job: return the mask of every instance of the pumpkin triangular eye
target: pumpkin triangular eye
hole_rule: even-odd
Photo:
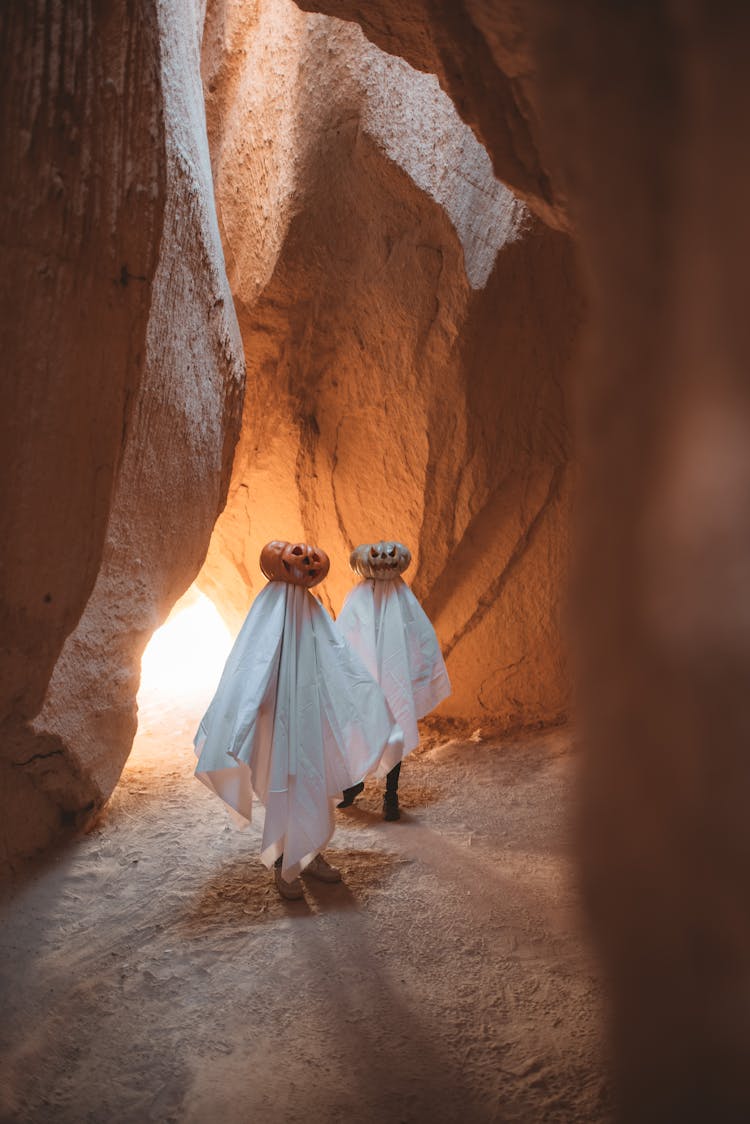
[[[302,546],[297,545],[292,549],[291,553],[296,556],[301,556],[303,553]]]
[[[370,553],[373,558],[375,558],[378,556],[378,552],[377,548],[374,546],[370,548]]]
[[[391,557],[395,557],[396,553],[396,549],[394,546],[392,549],[388,551],[389,556]]]

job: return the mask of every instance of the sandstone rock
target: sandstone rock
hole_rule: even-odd
[[[339,28],[329,43],[321,25],[280,3],[211,4],[204,68],[221,224],[251,368],[251,392],[226,515],[219,524],[202,579],[229,611],[242,612],[256,580],[257,546],[277,532],[318,536],[335,554],[329,601],[341,600],[347,546],[361,538],[395,534],[413,543],[419,567],[414,585],[438,623],[457,686],[456,706],[477,705],[509,722],[560,714],[567,690],[556,620],[571,484],[561,371],[579,320],[569,242],[547,228],[573,221],[590,304],[591,327],[579,389],[580,512],[574,626],[585,759],[581,827],[588,899],[614,996],[613,1021],[624,1116],[636,1120],[746,1120],[750,911],[747,814],[750,507],[746,205],[750,164],[743,142],[750,101],[745,58],[750,18],[744,5],[652,5],[454,0],[304,0],[304,6],[358,21],[370,39],[438,80],[491,154],[496,174],[547,223],[485,252],[454,161],[451,185],[429,176],[416,138],[389,129],[400,115],[366,75],[385,65]],[[4,723],[0,777],[6,837],[20,849],[89,814],[112,784],[132,727],[133,660],[155,622],[198,565],[228,459],[215,446],[233,433],[235,360],[208,353],[211,387],[196,417],[224,402],[227,426],[211,432],[207,483],[184,541],[168,519],[186,507],[169,490],[155,497],[153,461],[171,442],[155,430],[161,386],[179,399],[181,380],[157,381],[154,363],[163,323],[149,327],[151,380],[139,394],[165,192],[155,4],[6,4],[2,12],[4,160],[2,177],[6,378],[0,417],[11,473],[4,477],[3,697],[17,717]],[[19,744],[19,722],[36,714],[53,662],[100,574],[97,591],[63,655],[35,739]],[[136,474],[134,436],[151,442],[143,522],[126,496]],[[166,306],[202,335],[205,321],[166,276]],[[117,717],[110,751],[98,755],[95,707]],[[201,297],[218,289],[187,255]],[[103,567],[105,529],[116,475],[117,501]],[[142,587],[133,580],[131,545],[144,563]],[[156,508],[165,519],[164,549],[156,550]],[[95,703],[73,694],[79,672]],[[93,670],[124,684],[102,690]]]
[[[164,115],[166,194],[160,251],[153,284],[145,344],[145,364],[124,433],[102,561],[83,616],[61,650],[41,711],[26,732],[15,735],[12,766],[27,788],[23,812],[29,824],[24,847],[37,845],[63,824],[80,826],[97,811],[114,787],[131,745],[136,726],[135,698],[141,653],[150,635],[194,577],[203,559],[214,520],[225,495],[239,419],[244,365],[214,212],[199,66],[201,9],[165,1],[157,6],[161,67],[149,94]],[[36,807],[43,804],[49,813],[47,824],[34,824]]]
[[[746,1061],[750,1014],[744,999],[750,978],[750,830],[747,817],[750,636],[750,390],[750,335],[745,300],[749,240],[746,213],[750,160],[744,144],[750,101],[745,54],[750,14],[744,5],[623,6],[581,3],[573,20],[552,4],[539,13],[540,118],[544,120],[545,145],[563,175],[592,297],[591,331],[580,386],[581,512],[574,610],[582,732],[586,746],[581,834],[589,904],[612,987],[615,1043],[624,1117],[636,1121],[746,1119],[750,1114],[750,1081]]]
[[[298,0],[299,8],[358,23],[368,38],[386,52],[403,57],[415,68],[436,75],[462,117],[472,128],[490,153],[497,176],[553,228],[567,229],[566,209],[559,183],[554,182],[539,141],[533,52],[528,27],[530,5],[482,0],[409,0],[397,4],[384,0]]]
[[[435,621],[456,689],[441,714],[491,717],[506,727],[559,720],[567,713],[569,685],[559,621],[568,542],[569,446],[563,375],[574,345],[581,312],[571,246],[566,236],[544,229],[493,176],[488,158],[433,79],[376,50],[353,26],[298,13],[290,3],[269,0],[232,18],[222,6],[221,35],[214,25],[204,55],[217,199],[248,364],[248,394],[227,506],[217,525],[199,582],[237,627],[262,580],[257,560],[262,544],[275,536],[317,542],[331,554],[332,568],[320,594],[334,612],[354,580],[347,559],[354,544],[387,536],[407,542],[414,553],[413,586]],[[273,89],[283,90],[283,132],[278,140],[267,122],[277,120]]]
[[[0,816],[3,833],[17,841],[26,837],[30,819],[54,828],[59,813],[22,778],[20,763],[41,750],[15,744],[20,725],[38,710],[58,652],[86,603],[100,566],[114,481],[142,375],[151,287],[164,210],[163,129],[158,92],[158,47],[153,6],[113,3],[92,13],[87,3],[51,5],[20,2],[4,4],[0,15],[3,157],[0,175],[0,232],[4,266],[0,280],[3,374],[0,384],[0,446],[5,464],[0,479],[2,558],[0,582]]]

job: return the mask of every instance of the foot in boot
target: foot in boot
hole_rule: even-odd
[[[400,813],[399,802],[397,793],[385,793],[383,805],[383,817],[385,821],[398,821],[400,818]]]
[[[282,876],[280,865],[275,865],[274,872],[275,884],[280,895],[287,900],[300,900],[304,895],[304,888],[299,878],[288,881]]]
[[[352,805],[357,796],[364,790],[364,782],[359,782],[359,783],[349,788],[343,790],[343,798],[337,805],[338,808],[345,808]]]
[[[341,881],[341,874],[339,870],[328,863],[321,854],[317,854],[312,860],[302,873],[306,875],[311,875],[319,879],[324,882],[333,883]]]

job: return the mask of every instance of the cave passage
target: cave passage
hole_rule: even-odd
[[[197,585],[212,598],[236,632],[263,580],[257,560],[263,544],[274,538],[316,543],[329,554],[332,568],[319,593],[328,610],[337,612],[353,582],[347,561],[353,546],[382,539],[403,541],[415,556],[408,580],[436,626],[455,689],[439,710],[444,717],[493,721],[504,730],[563,721],[569,712],[570,683],[560,617],[567,577],[571,487],[571,453],[567,368],[576,348],[582,312],[572,241],[544,224],[494,174],[489,155],[434,77],[375,47],[354,23],[302,12],[289,0],[267,0],[250,21],[233,8],[208,16],[202,58],[212,169],[226,261],[247,365],[245,405],[225,508],[216,523]]]
[[[750,636],[750,336],[746,306],[750,180],[747,4],[445,0],[144,0],[103,4],[9,1],[0,5],[2,328],[0,531],[0,862],[15,886],[3,932],[0,1115],[17,1119],[154,1118],[206,1119],[206,1104],[248,1107],[259,1117],[348,1116],[365,1104],[389,1120],[459,1110],[481,1121],[499,1103],[510,1119],[597,1119],[606,1101],[594,1036],[597,986],[570,923],[565,810],[573,767],[578,766],[578,877],[607,987],[613,1068],[622,1120],[646,1123],[750,1120],[750,1005],[750,839],[747,811]],[[410,820],[386,835],[367,804],[341,827],[342,896],[308,903],[309,913],[281,914],[242,838],[204,814],[190,747],[195,717],[177,697],[195,671],[164,654],[175,692],[146,701],[160,637],[146,657],[141,727],[134,751],[141,658],[149,639],[194,581],[234,631],[259,587],[259,546],[279,534],[323,545],[333,558],[325,604],[340,606],[353,544],[395,536],[414,552],[414,590],[437,628],[454,688],[402,781]],[[573,678],[579,755],[566,752]],[[282,1040],[300,1029],[306,1049],[288,1058]]]
[[[607,1106],[597,977],[579,934],[565,818],[573,765],[567,729],[570,687],[559,612],[568,565],[571,459],[566,374],[583,316],[572,240],[540,219],[495,175],[489,154],[434,75],[378,48],[355,24],[304,12],[289,0],[207,5],[205,27],[165,0],[158,12],[160,112],[151,124],[135,110],[136,145],[164,144],[157,186],[159,239],[106,265],[129,302],[122,329],[134,361],[112,383],[123,416],[99,489],[111,498],[88,542],[67,615],[12,742],[9,769],[22,800],[8,800],[4,845],[12,856],[57,848],[56,859],[21,881],[2,933],[4,1005],[0,1116],[38,1120],[127,1119],[434,1121],[598,1117]],[[344,873],[340,886],[311,886],[300,904],[282,903],[258,855],[262,808],[244,833],[195,779],[192,741],[241,621],[262,584],[259,548],[278,537],[317,543],[332,557],[320,598],[334,614],[353,582],[348,554],[360,542],[401,539],[414,555],[408,577],[438,632],[454,687],[402,769],[400,823],[383,823],[381,785],[370,781],[356,807],[342,814],[328,856]],[[59,604],[53,583],[42,604]]]
[[[191,717],[209,702],[220,676],[233,639],[229,629],[211,600],[193,584],[175,605],[166,621],[152,636],[142,656],[140,685],[137,699],[140,730],[151,725],[163,710],[177,713],[181,710]]]
[[[570,442],[564,377],[582,314],[570,239],[543,224],[494,176],[488,156],[435,80],[371,45],[356,27],[269,0],[249,23],[228,7],[219,37],[211,4],[203,42],[203,76],[217,211],[247,372],[246,394],[226,500],[200,573],[142,652],[136,738],[104,817],[57,869],[27,890],[8,932],[31,923],[38,947],[31,984],[23,962],[10,996],[26,987],[25,1009],[8,1027],[22,1041],[30,1018],[49,1042],[44,1076],[32,1082],[12,1063],[8,1100],[62,1120],[90,1105],[107,1115],[231,1121],[355,1118],[365,1124],[393,1118],[435,1121],[517,1119],[605,1119],[609,1101],[602,1054],[599,982],[580,934],[566,819],[573,768],[567,717],[570,691],[558,611],[567,571]],[[455,688],[401,772],[402,822],[382,823],[379,786],[371,781],[356,807],[340,815],[328,856],[345,875],[341,887],[309,886],[303,903],[282,903],[258,857],[263,811],[241,832],[193,777],[192,741],[242,619],[264,580],[257,564],[261,545],[278,537],[318,542],[332,555],[331,574],[319,592],[335,614],[353,580],[347,565],[351,546],[381,537],[402,538],[414,551],[414,586],[438,630]],[[55,989],[77,1051],[74,1059],[42,1008],[47,989]],[[80,920],[57,926],[75,901]],[[552,733],[522,733],[548,723]]]

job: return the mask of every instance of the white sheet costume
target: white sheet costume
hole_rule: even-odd
[[[419,744],[418,719],[426,715],[451,693],[450,682],[434,629],[416,597],[400,576],[389,580],[364,580],[348,594],[336,623],[341,634],[380,685],[396,720],[405,734],[403,744],[392,743],[386,749],[375,775],[382,777]]]
[[[327,612],[306,588],[283,581],[271,581],[257,596],[229,656],[218,687],[196,735],[197,777],[248,823],[251,818],[253,792],[266,808],[260,859],[270,867],[283,851],[282,876],[291,881],[329,841],[334,831],[332,798],[376,769],[384,750],[400,754],[403,738],[376,682],[346,645]]]

